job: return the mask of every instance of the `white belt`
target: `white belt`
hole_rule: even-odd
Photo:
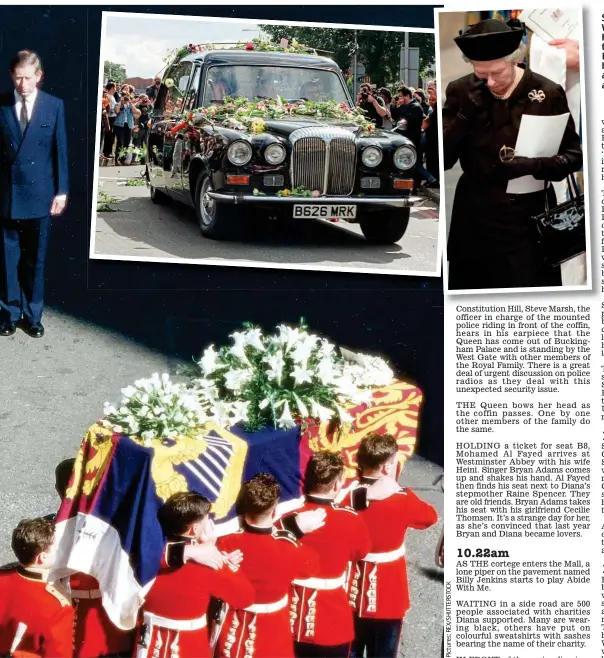
[[[200,618],[189,620],[184,620],[167,618],[148,612],[144,612],[144,623],[151,627],[159,627],[170,630],[185,631],[195,631],[203,628],[207,626],[207,617],[205,614]]]
[[[317,590],[335,590],[344,587],[346,583],[346,571],[340,577],[328,579],[312,578],[301,580],[295,580],[292,582],[296,585]]]
[[[405,547],[403,543],[399,548],[389,552],[379,553],[370,553],[362,560],[363,562],[378,563],[386,563],[393,562],[397,560],[405,555]]]
[[[80,590],[76,589],[71,591],[71,597],[74,599],[98,599],[102,598],[102,593],[100,589],[84,590]]]
[[[286,607],[289,599],[288,595],[285,595],[282,599],[274,603],[264,604],[254,604],[244,609],[245,612],[249,612],[255,614],[267,614],[276,612]]]

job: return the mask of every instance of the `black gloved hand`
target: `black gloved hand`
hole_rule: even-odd
[[[484,80],[477,80],[469,89],[467,95],[462,99],[458,115],[462,118],[468,120],[472,119],[476,114],[489,108],[492,103],[493,98],[488,89]]]
[[[540,158],[529,158],[519,156],[508,162],[499,162],[494,165],[493,170],[493,175],[498,179],[507,181],[529,175],[533,176],[538,172],[540,165]]]

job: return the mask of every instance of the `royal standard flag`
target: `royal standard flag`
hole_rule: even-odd
[[[158,509],[172,494],[182,491],[196,491],[212,501],[212,510],[220,535],[236,531],[239,527],[235,504],[242,482],[261,472],[268,472],[276,477],[281,486],[280,515],[302,504],[302,473],[312,452],[324,449],[343,451],[347,466],[346,476],[349,483],[356,475],[356,451],[363,436],[372,431],[391,433],[399,442],[401,462],[411,456],[415,448],[422,393],[415,385],[397,381],[388,386],[373,389],[371,402],[347,408],[353,422],[342,425],[307,421],[289,430],[269,428],[249,433],[237,426],[227,430],[214,424],[205,425],[197,438],[181,437],[177,440],[153,440],[150,446],[143,445],[137,438],[116,434],[99,424],[93,425],[85,435],[78,453],[66,496],[57,515],[58,559],[53,578],[62,577],[74,572],[83,572],[97,579],[106,611],[113,622],[122,629],[133,628],[144,597],[159,569],[165,542],[157,516]]]

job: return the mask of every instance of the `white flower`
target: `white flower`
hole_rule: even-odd
[[[301,337],[301,332],[298,328],[294,328],[284,325],[279,325],[277,329],[278,329],[279,333],[277,337],[277,341],[283,346],[286,353],[296,344]]]
[[[202,357],[198,363],[202,371],[206,377],[216,371],[220,367],[219,358],[219,353],[214,350],[214,345],[210,345],[204,352]]]
[[[346,409],[339,405],[336,405],[336,407],[339,417],[341,421],[347,423],[345,422],[351,423],[354,419],[352,415],[350,415]]]
[[[335,362],[330,358],[322,358],[319,362],[316,369],[318,378],[325,384],[329,385],[335,383],[338,378],[338,374]]]
[[[125,399],[127,400],[132,397],[136,394],[137,390],[134,386],[129,386],[120,390]]]
[[[294,381],[297,386],[304,383],[311,383],[313,374],[311,371],[296,364],[292,370],[291,375],[293,377]]]
[[[320,342],[319,352],[321,357],[328,357],[332,356],[335,350],[335,346],[326,339],[321,337]]]
[[[315,401],[314,399],[311,399],[311,412],[313,417],[318,419],[323,422],[330,420],[333,416],[333,411]]]
[[[118,425],[114,425],[113,427],[113,431],[116,433],[120,434],[124,431],[123,430],[122,426]]]
[[[164,372],[161,376],[162,383],[164,384],[164,385],[169,383],[170,382],[170,378],[169,374],[165,373]]]
[[[270,402],[270,400],[266,398],[259,403],[259,409],[263,410],[265,409],[269,406]]]
[[[120,407],[119,412],[121,415],[126,415],[130,412],[129,411],[125,406],[121,406],[123,407]]]
[[[114,406],[107,402],[106,402],[104,406],[104,415],[108,416],[116,414],[117,410]]]
[[[227,372],[225,376],[225,386],[229,389],[235,391],[240,391],[245,384],[250,380],[253,374],[251,370],[237,369],[232,369]]]
[[[296,402],[297,407],[300,413],[303,418],[308,418],[310,415],[308,409],[308,408],[304,402],[303,402],[299,396],[294,393],[294,397]]]
[[[246,363],[250,363],[245,353],[245,348],[247,344],[245,333],[241,332],[235,332],[229,336],[233,339],[234,345],[227,351],[232,354]]]
[[[317,337],[313,335],[309,335],[298,342],[290,355],[294,361],[306,368],[308,360],[312,354],[316,346]]]
[[[286,400],[283,405],[283,411],[280,417],[277,421],[279,427],[284,428],[291,428],[295,426],[295,422],[292,415],[290,409],[289,404]]]
[[[248,420],[248,409],[250,402],[248,401],[236,401],[231,404],[231,409],[230,413],[231,417],[230,422],[233,426],[234,425],[242,421],[245,422]]]
[[[244,339],[247,345],[256,349],[260,351],[264,351],[265,347],[262,340],[262,331],[258,328],[253,328],[248,330],[244,334]]]
[[[268,379],[275,380],[280,384],[283,373],[283,370],[285,363],[283,352],[279,350],[279,351],[268,355],[263,358],[263,362],[267,363],[270,368],[267,373]]]

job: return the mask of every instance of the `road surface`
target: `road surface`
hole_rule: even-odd
[[[408,230],[398,244],[386,246],[371,245],[364,239],[359,225],[343,222],[333,223],[328,221],[296,222],[287,226],[267,219],[254,220],[239,239],[219,242],[201,237],[193,209],[174,203],[165,206],[152,204],[147,187],[128,187],[123,184],[128,179],[140,178],[144,166],[99,167],[100,190],[121,201],[112,206],[117,211],[97,213],[95,234],[94,255],[100,257],[116,257],[120,259],[178,260],[182,259],[201,264],[272,267],[321,270],[339,270],[383,273],[387,274],[424,273],[433,274],[436,270],[439,208],[432,199],[426,198],[422,205],[412,209]]]

